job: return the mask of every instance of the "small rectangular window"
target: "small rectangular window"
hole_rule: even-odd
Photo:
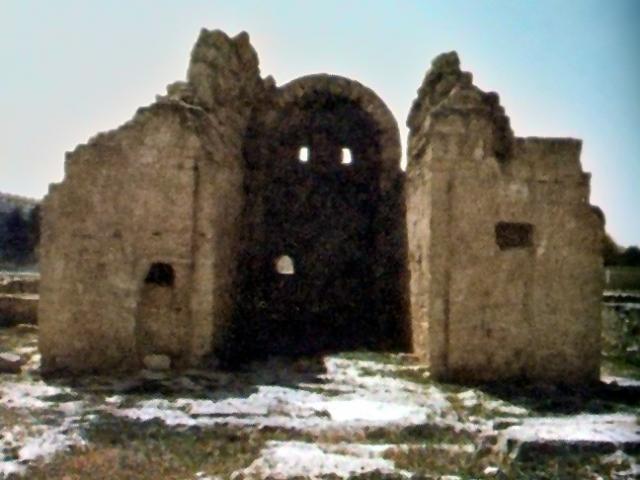
[[[516,248],[525,248],[533,246],[533,225],[528,223],[498,222],[495,227],[496,242],[500,249],[504,250]]]
[[[298,155],[299,160],[304,163],[308,162],[309,158],[309,148],[305,146],[301,147],[300,147]]]
[[[342,158],[341,163],[344,165],[350,165],[352,162],[352,157],[351,150],[348,148],[342,148]]]

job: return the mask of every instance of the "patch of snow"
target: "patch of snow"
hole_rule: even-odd
[[[332,421],[339,422],[343,422],[363,421],[372,424],[403,424],[408,425],[420,423],[426,420],[427,412],[426,408],[414,405],[400,404],[371,400],[363,398],[352,398],[348,399],[324,400],[312,405],[319,410],[326,410],[329,414]]]
[[[169,427],[210,427],[215,425],[269,427],[317,434],[335,432],[341,434],[364,431],[369,427],[400,429],[409,426],[430,424],[454,429],[455,431],[483,432],[493,430],[493,421],[471,416],[462,420],[448,399],[450,396],[435,385],[427,385],[394,378],[393,373],[407,366],[350,359],[326,357],[323,373],[298,371],[287,364],[267,363],[232,375],[221,371],[182,371],[181,377],[171,373],[144,371],[132,378],[88,377],[79,380],[80,388],[55,387],[41,381],[26,380],[0,384],[0,406],[17,410],[21,415],[25,410],[47,428],[34,430],[38,425],[20,425],[9,442],[4,440],[10,429],[0,426],[0,448],[9,451],[8,462],[1,463],[0,472],[23,467],[12,455],[18,446],[25,463],[50,455],[55,444],[61,449],[81,442],[79,422],[97,422],[105,413],[142,422],[158,419]],[[275,468],[272,462],[288,452],[309,460],[308,467],[320,471],[345,472],[355,467],[356,471],[381,468],[381,471],[393,471],[393,465],[380,457],[392,446],[359,445],[359,444],[320,445],[288,442],[284,445],[270,444],[270,449],[248,468]],[[489,400],[482,392],[464,391],[459,397],[465,405],[474,406],[477,404],[515,415],[522,413],[506,402]],[[180,393],[180,397],[151,397],[151,393],[136,402],[126,392],[154,392],[154,388]],[[305,468],[306,459],[299,466],[287,464],[283,468],[291,470]],[[424,448],[420,446],[393,446],[393,448]]]
[[[112,395],[114,396],[105,397],[104,402],[110,405],[114,405],[118,406],[125,402],[125,397],[121,395]]]
[[[86,444],[78,432],[77,426],[74,424],[76,419],[64,419],[61,426],[50,426],[42,425],[32,426],[29,432],[24,431],[24,427],[14,427],[10,430],[0,430],[0,456],[4,456],[6,460],[0,461],[0,478],[24,474],[29,463],[36,461],[47,461],[57,453],[73,446],[80,446]],[[3,450],[16,452],[8,457],[2,454]]]
[[[0,384],[0,405],[6,406],[11,408],[32,409],[46,409],[51,407],[53,402],[45,400],[47,397],[51,397],[55,395],[72,393],[72,390],[48,385],[43,382],[4,382]]]
[[[142,401],[130,408],[122,409],[112,408],[112,414],[142,420],[160,419],[169,425],[189,426],[193,425],[208,426],[218,424],[271,427],[314,432],[336,429],[343,431],[350,429],[359,429],[369,426],[384,427],[395,426],[400,427],[426,423],[428,419],[448,418],[452,421],[457,419],[445,394],[434,386],[427,387],[388,376],[373,374],[369,372],[392,370],[397,366],[373,362],[326,357],[326,373],[320,376],[324,383],[312,384],[316,393],[299,388],[268,385],[257,385],[254,392],[246,396],[233,396],[233,390],[228,390],[229,397],[217,400],[182,398],[173,401],[159,400]]]
[[[602,376],[601,379],[604,383],[612,384],[616,384],[620,386],[627,387],[640,387],[640,380],[625,377],[613,376]]]
[[[54,454],[71,446],[85,443],[75,432],[69,435],[69,424],[64,426],[44,431],[41,435],[31,438],[27,438],[24,442],[18,453],[21,462],[52,458]]]
[[[634,298],[640,298],[640,292],[631,291],[627,290],[605,290],[603,293],[604,296],[624,296]]]
[[[160,420],[169,426],[194,426],[200,423],[184,412],[178,409],[156,406],[155,402],[141,402],[140,407],[120,409],[106,409],[107,412],[111,413],[115,416],[125,417],[144,422],[152,420]],[[149,403],[152,405],[147,405]]]
[[[509,404],[505,402],[498,400],[487,400],[482,404],[486,409],[490,410],[494,413],[502,414],[508,416],[525,416],[529,414],[529,410],[525,408],[514,405]]]
[[[619,444],[630,443],[640,443],[640,427],[636,416],[627,414],[611,414],[607,415],[579,415],[567,417],[525,418],[521,425],[507,428],[502,435],[506,438],[520,442],[550,442],[593,443],[598,442]]]
[[[269,441],[260,453],[260,457],[245,469],[234,472],[231,477],[234,480],[257,478],[271,478],[275,480],[286,479],[294,477],[315,478],[332,475],[338,478],[346,479],[354,475],[374,472],[382,478],[386,475],[399,475],[405,478],[410,478],[412,473],[395,469],[394,463],[390,460],[372,457],[371,450],[367,448],[361,449],[352,447],[349,453],[334,453],[316,444],[295,441],[287,442]]]

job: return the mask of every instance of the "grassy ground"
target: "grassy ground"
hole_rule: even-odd
[[[229,478],[232,473],[250,464],[269,440],[328,441],[298,435],[291,432],[229,428],[170,430],[158,422],[135,423],[114,419],[106,419],[101,423],[87,430],[86,437],[90,446],[57,456],[53,461],[30,470],[28,478],[35,480],[128,479],[155,480],[159,479],[180,480],[207,476],[215,478]],[[507,478],[512,479],[547,479],[634,478],[613,476],[628,469],[631,462],[629,457],[588,453],[542,456],[529,460],[516,460],[498,455],[488,444],[482,445],[464,435],[428,429],[391,433],[373,432],[358,440],[364,443],[376,443],[415,444],[415,446],[386,453],[385,457],[394,461],[397,468],[417,473],[416,478],[434,478],[454,474],[463,479]],[[375,474],[364,478],[378,479]]]
[[[258,455],[266,440],[277,437],[274,433],[233,429],[223,427],[204,430],[195,429],[178,431],[170,429],[158,422],[136,423],[113,418],[105,418],[102,422],[89,428],[85,433],[89,445],[69,454],[59,455],[51,462],[31,470],[28,477],[35,480],[77,480],[89,478],[96,480],[125,479],[155,480],[160,479],[173,480],[195,478],[200,471],[210,476],[219,475],[227,479],[232,472],[250,464]]]

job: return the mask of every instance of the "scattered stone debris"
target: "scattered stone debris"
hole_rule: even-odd
[[[171,360],[169,356],[165,355],[154,354],[152,355],[148,355],[144,357],[143,362],[144,366],[148,369],[158,371],[169,370],[171,366]]]
[[[11,353],[0,353],[0,373],[6,373],[15,374],[20,373],[21,369],[25,362],[19,355]]]

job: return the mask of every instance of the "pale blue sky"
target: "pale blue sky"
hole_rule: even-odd
[[[518,136],[571,136],[583,139],[583,167],[592,173],[592,201],[605,211],[608,229],[621,244],[640,243],[640,55],[640,0],[483,1],[479,0],[434,1],[244,0],[114,0],[104,1],[40,0],[0,0],[0,191],[42,197],[49,183],[62,180],[64,153],[99,131],[115,128],[131,117],[138,106],[150,104],[166,85],[185,76],[189,53],[201,27],[220,28],[231,34],[247,29],[260,56],[262,75],[273,75],[279,84],[309,73],[326,72],[349,76],[374,89],[390,107],[406,137],[405,120],[416,91],[434,55],[457,49],[464,69],[473,72],[477,86],[498,92]]]

